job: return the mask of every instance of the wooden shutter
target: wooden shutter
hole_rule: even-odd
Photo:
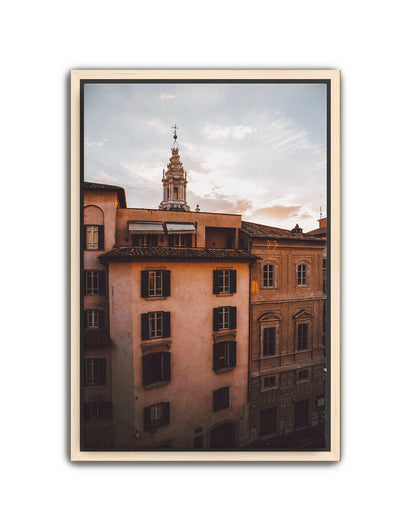
[[[168,235],[168,246],[170,247],[174,247],[174,236],[172,235]]]
[[[158,237],[155,233],[155,235],[150,235],[150,242],[152,246],[158,246]]]
[[[230,273],[230,293],[235,293],[236,291],[236,274],[237,274],[236,270],[231,270]]]
[[[214,332],[219,330],[219,308],[213,308],[213,330]]]
[[[106,327],[106,320],[105,311],[103,310],[99,310],[99,329],[104,330]]]
[[[143,410],[143,427],[144,431],[149,431],[151,427],[150,416],[150,405],[149,407],[145,407]]]
[[[99,368],[98,381],[99,385],[105,386],[106,384],[106,359],[100,359],[98,360],[99,364]]]
[[[220,354],[221,344],[219,344],[215,343],[213,346],[213,370],[215,371],[220,369],[221,368],[219,358]]]
[[[144,340],[148,340],[149,338],[149,317],[148,313],[145,313],[141,314],[141,339]]]
[[[141,271],[141,297],[144,298],[148,297],[148,279],[149,275],[148,271]]]
[[[163,272],[162,270],[162,295],[165,296],[170,296],[170,271],[168,271],[164,270]]]
[[[147,386],[147,385],[151,384],[151,355],[147,355],[142,357],[142,382],[143,386]]]
[[[162,419],[161,426],[166,426],[170,424],[170,403],[168,402],[166,403],[162,403]]]
[[[231,307],[229,308],[230,322],[230,329],[236,329],[237,327],[237,308],[235,307]]]
[[[163,359],[163,370],[162,377],[163,381],[170,381],[171,379],[170,357],[170,352],[162,352],[161,355]]]
[[[215,294],[219,294],[220,290],[220,271],[218,270],[214,270],[213,273],[213,293]]]
[[[185,236],[185,243],[186,247],[190,248],[191,246],[192,248],[192,235],[190,234],[186,235]]]
[[[213,410],[214,412],[220,409],[220,405],[221,399],[220,390],[217,390],[213,392]]]
[[[88,311],[86,310],[84,310],[83,317],[84,322],[83,326],[84,324],[84,329],[87,329],[88,327],[88,313],[87,315]]]
[[[163,312],[163,337],[170,337],[171,333],[170,328],[170,312]]]
[[[100,250],[104,250],[104,227],[103,225],[99,225],[98,228],[98,249]]]
[[[105,271],[98,271],[99,289],[99,295],[105,295],[106,293],[106,275]]]
[[[235,367],[236,365],[236,342],[234,341],[230,341],[229,344],[229,366],[231,367]]]

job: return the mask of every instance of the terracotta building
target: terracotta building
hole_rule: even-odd
[[[187,174],[181,162],[175,133],[170,161],[162,175],[163,196],[159,209],[127,208],[124,188],[84,182],[84,273],[83,286],[84,325],[81,399],[84,411],[81,436],[83,449],[181,449],[240,448],[252,443],[318,424],[324,420],[324,386],[323,309],[324,303],[322,262],[325,243],[321,236],[307,236],[298,226],[291,231],[241,221],[242,216],[191,211],[186,199]]]
[[[323,315],[326,296],[323,291],[323,272],[321,268],[325,243],[321,238],[309,237],[297,224],[292,231],[243,221],[240,236],[240,246],[258,257],[252,267],[250,309],[250,349],[249,398],[250,404],[249,435],[251,441],[262,441],[323,424],[325,417],[325,355],[323,337]]]

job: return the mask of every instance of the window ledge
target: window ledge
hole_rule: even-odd
[[[168,385],[170,383],[170,379],[169,381],[162,381],[154,383],[147,385],[143,385],[143,387],[146,391],[147,390],[159,387]]]
[[[165,300],[169,297],[165,296],[151,296],[147,297],[141,298],[147,301],[164,300]]]
[[[217,374],[220,374],[232,371],[236,367],[232,366],[234,367],[227,367],[220,369],[215,370],[213,371]]]
[[[213,338],[215,343],[221,342],[224,341],[233,341],[236,339],[236,335],[237,333],[236,329],[233,329],[229,330],[225,330],[213,332]]]
[[[143,353],[151,351],[161,351],[165,350],[166,351],[170,349],[171,344],[171,340],[167,338],[160,338],[156,339],[148,340],[142,342],[141,345],[140,344]]]
[[[215,296],[222,297],[228,297],[232,296],[234,296],[232,295],[236,293],[217,293],[219,294],[215,294]]]

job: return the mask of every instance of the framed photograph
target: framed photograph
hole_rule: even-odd
[[[71,75],[71,460],[75,461],[340,461],[340,71],[327,70],[74,70]]]

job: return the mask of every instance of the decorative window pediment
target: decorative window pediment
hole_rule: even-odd
[[[259,319],[260,323],[269,322],[281,321],[282,319],[280,316],[274,313],[264,313]]]
[[[313,314],[305,310],[301,310],[299,311],[293,315],[293,319],[308,318],[312,318],[314,317]]]

